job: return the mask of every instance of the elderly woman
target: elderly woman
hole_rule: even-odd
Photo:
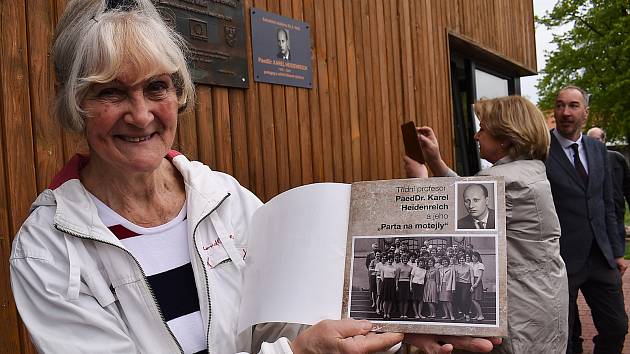
[[[14,241],[11,259],[11,281],[16,303],[34,344],[40,352],[63,353],[107,352],[112,353],[231,353],[250,349],[252,333],[236,334],[244,259],[247,243],[244,233],[249,217],[262,203],[230,176],[216,172],[171,150],[177,127],[178,113],[194,103],[194,90],[183,53],[182,40],[163,22],[151,1],[76,0],[70,2],[58,25],[53,51],[58,87],[55,115],[67,129],[83,133],[89,147],[89,156],[76,155],[54,179],[50,187],[39,196]],[[322,322],[304,331],[291,341],[284,337],[262,345],[261,351],[266,353],[347,352],[367,352],[385,349],[402,340],[402,334],[370,334],[371,324],[366,321],[343,320]],[[263,339],[268,333],[256,331]]]
[[[383,350],[402,340],[403,336],[395,333],[375,334],[369,321],[323,321],[297,334],[294,326],[259,326],[252,332],[236,333],[242,287],[241,281],[248,241],[245,232],[248,220],[261,202],[229,176],[215,171],[172,150],[179,113],[194,103],[194,90],[183,53],[183,43],[179,36],[164,23],[150,0],[74,0],[69,2],[57,28],[52,55],[59,87],[54,114],[66,128],[84,134],[90,155],[73,157],[36,201],[14,241],[10,262],[12,288],[18,310],[38,351],[54,353],[233,353],[258,347],[257,342],[262,338],[261,353],[363,353]],[[432,352],[454,348],[451,344],[439,346],[438,341],[450,342],[459,347],[488,352],[493,343],[477,338],[422,336],[410,336],[406,339]]]
[[[479,101],[474,106],[474,110],[480,121],[480,129],[474,137],[479,144],[481,157],[495,165],[480,172],[480,176],[503,176],[505,181],[508,278],[508,337],[501,346],[494,348],[495,353],[562,353],[566,352],[568,305],[568,291],[565,265],[559,253],[560,226],[552,199],[550,185],[547,179],[544,162],[547,157],[550,138],[543,114],[528,100],[519,95]],[[423,127],[418,129],[419,139],[424,151],[426,160],[432,172],[438,176],[457,176],[446,165],[440,156],[438,142],[431,128]],[[423,176],[426,172],[425,167],[405,157],[407,171],[410,177]]]

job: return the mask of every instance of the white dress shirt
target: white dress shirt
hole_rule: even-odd
[[[569,160],[570,163],[574,166],[574,156],[573,150],[571,147],[572,144],[577,143],[578,145],[578,151],[581,162],[587,174],[589,173],[588,165],[588,161],[586,157],[585,149],[583,143],[583,139],[581,135],[577,141],[573,141],[564,137],[557,132],[557,129],[553,129],[552,133],[553,133],[562,147],[564,152]]]

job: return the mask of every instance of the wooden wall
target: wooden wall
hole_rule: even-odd
[[[435,128],[442,143],[443,156],[452,163],[452,108],[450,86],[448,32],[458,34],[532,72],[536,71],[532,0],[244,0],[247,26],[251,6],[310,22],[313,48],[313,90],[250,82],[249,90],[198,86],[198,101],[194,111],[181,117],[176,147],[193,159],[199,159],[214,168],[231,174],[265,201],[292,187],[315,182],[331,181],[342,182],[396,178],[404,175],[401,159],[403,153],[399,125],[409,119]],[[53,28],[65,5],[65,0],[0,0],[0,162],[0,324],[0,349],[3,353],[34,352],[19,319],[9,287],[8,260],[12,239],[37,194],[45,188],[54,174],[75,151],[85,148],[81,138],[63,132],[51,115],[51,98],[55,92],[49,53]]]

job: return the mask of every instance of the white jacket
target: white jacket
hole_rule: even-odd
[[[31,207],[30,214],[15,238],[10,259],[12,289],[19,312],[28,329],[34,343],[41,353],[181,353],[181,348],[166,325],[142,269],[136,260],[100,220],[95,205],[78,179],[80,166],[86,159],[76,156],[55,179],[52,188],[41,193]],[[250,216],[261,204],[258,198],[241,186],[232,176],[212,171],[200,162],[191,162],[182,155],[171,153],[172,162],[182,175],[185,183],[190,255],[199,297],[201,315],[207,331],[208,352],[220,354],[248,350],[251,344],[251,331],[237,336],[237,323],[242,285],[242,273],[247,251],[246,227]],[[290,352],[287,340],[283,338],[274,343],[263,345],[264,353]]]

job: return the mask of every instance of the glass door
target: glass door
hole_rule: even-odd
[[[520,83],[519,78],[501,74],[492,68],[483,65],[460,53],[453,51],[451,55],[451,85],[453,102],[455,149],[455,171],[460,175],[465,176],[474,175],[482,169],[492,166],[489,162],[480,158],[478,145],[473,137],[479,129],[479,119],[474,115],[473,105],[475,101],[484,98],[492,98],[516,94],[520,94]]]
[[[488,99],[510,95],[509,88],[509,80],[489,73],[478,68],[473,65],[474,71],[474,83],[475,101],[482,99]],[[479,119],[476,115],[472,106],[471,105],[470,110],[472,113],[472,118],[474,123],[475,133],[480,129]],[[486,160],[479,157],[479,166],[481,170],[492,166],[492,164]],[[475,143],[478,157],[479,155],[479,147],[477,143]]]

